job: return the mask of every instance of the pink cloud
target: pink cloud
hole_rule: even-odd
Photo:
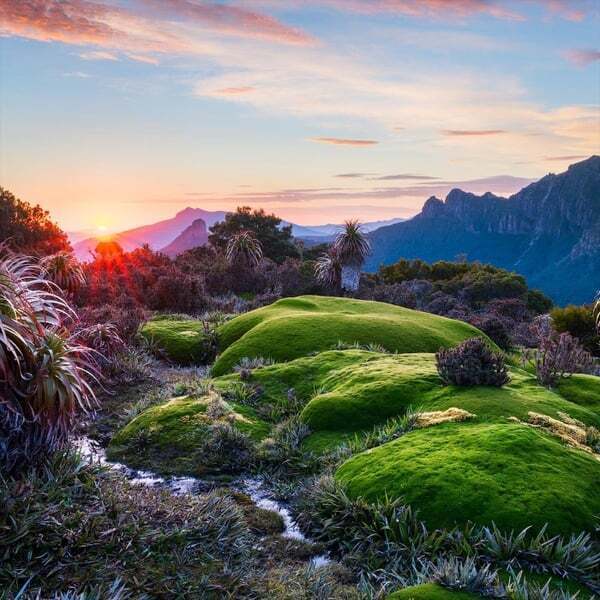
[[[229,33],[244,37],[259,37],[283,43],[306,45],[314,42],[312,37],[298,29],[287,26],[269,15],[240,7],[212,2],[193,2],[189,0],[144,0],[145,4],[170,18],[177,17],[183,18],[188,22],[196,22],[203,25],[211,26],[223,33]]]
[[[577,66],[584,67],[600,60],[600,51],[591,49],[569,49],[564,54],[565,58]]]
[[[184,0],[143,0],[141,13],[107,3],[88,0],[22,0],[13,2],[4,0],[0,4],[0,33],[42,41],[54,41],[79,45],[92,45],[134,52],[184,52],[189,47],[186,39],[173,33],[169,33],[171,24],[179,18],[219,33],[244,38],[262,39],[283,44],[313,44],[313,38],[297,29],[288,26],[265,14],[233,6],[206,2],[194,3]]]
[[[466,17],[471,15],[486,14],[497,18],[515,20],[524,20],[523,15],[506,8],[501,0],[326,0],[325,4],[341,10],[346,10],[365,14],[392,13],[415,17],[438,17],[449,16]],[[571,20],[581,20],[585,17],[586,0],[529,0],[530,3],[538,4]]]
[[[449,137],[478,137],[500,135],[507,133],[503,130],[443,130],[442,134]]]
[[[377,140],[361,139],[336,138],[332,137],[318,137],[316,138],[311,138],[310,141],[327,144],[336,145],[342,145],[362,147],[375,145],[379,143]]]

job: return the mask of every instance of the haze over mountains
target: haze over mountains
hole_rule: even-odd
[[[366,266],[367,270],[376,270],[379,265],[392,263],[401,258],[418,258],[428,261],[451,260],[460,254],[465,254],[468,260],[486,262],[523,274],[531,286],[540,288],[560,304],[591,302],[600,286],[600,156],[594,156],[571,166],[565,173],[548,175],[506,199],[489,193],[479,196],[455,188],[447,196],[445,202],[433,196],[427,200],[420,214],[405,222],[381,228],[370,234],[373,250]]]

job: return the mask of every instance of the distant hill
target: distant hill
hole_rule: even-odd
[[[197,219],[181,233],[168,245],[161,249],[161,252],[172,258],[188,250],[205,245],[208,241],[208,234],[206,224],[203,219]]]
[[[158,250],[168,245],[197,219],[202,219],[208,229],[215,223],[224,219],[225,211],[206,211],[202,209],[189,207],[177,213],[173,218],[111,235],[111,239],[119,243],[125,251],[131,251],[147,243],[153,250]],[[90,237],[73,244],[74,251],[79,260],[91,260],[91,255],[99,241],[99,237]]]
[[[330,224],[311,226],[305,226],[297,225],[292,223],[292,232],[294,236],[301,239],[309,238],[332,238],[343,229],[343,224]],[[404,221],[402,218],[392,218],[394,219],[383,220],[363,223],[362,226],[363,231],[369,233],[381,227]]]
[[[486,262],[521,273],[527,278],[529,285],[541,289],[560,304],[590,302],[600,287],[600,156],[593,157],[575,164],[561,175],[550,174],[506,199],[489,193],[479,196],[456,189],[448,193],[445,202],[433,196],[426,201],[421,212],[410,220],[378,229],[369,235],[374,250],[366,265],[367,270],[376,270],[380,264],[390,264],[401,258],[419,258],[427,261],[451,260],[460,254],[466,254],[467,259]]]

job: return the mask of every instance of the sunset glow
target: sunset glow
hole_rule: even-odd
[[[600,151],[600,66],[597,34],[600,21],[598,3],[589,0],[458,0],[454,2],[404,0],[246,1],[208,2],[201,0],[150,1],[88,0],[9,2],[0,3],[2,56],[2,183],[19,196],[43,205],[66,230],[118,231],[169,217],[187,206],[226,211],[240,205],[261,206],[299,224],[319,224],[354,217],[366,220],[413,216],[430,195],[443,195],[456,185],[483,194],[481,179],[494,194],[512,194],[528,182]],[[402,174],[422,174],[422,179],[393,179]],[[98,212],[111,216],[98,224]]]

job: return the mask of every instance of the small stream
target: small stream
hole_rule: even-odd
[[[81,437],[73,441],[74,445],[84,457],[109,468],[125,476],[131,483],[153,487],[161,487],[169,490],[175,495],[192,494],[210,490],[215,484],[197,478],[181,476],[162,477],[150,471],[133,469],[121,463],[107,461],[105,450],[97,443],[87,437]],[[282,537],[306,542],[312,542],[301,531],[288,506],[274,498],[262,479],[248,477],[233,482],[227,486],[248,495],[257,507],[278,513],[284,522]],[[326,553],[311,558],[310,563],[315,567],[320,567],[329,563],[330,559]]]

